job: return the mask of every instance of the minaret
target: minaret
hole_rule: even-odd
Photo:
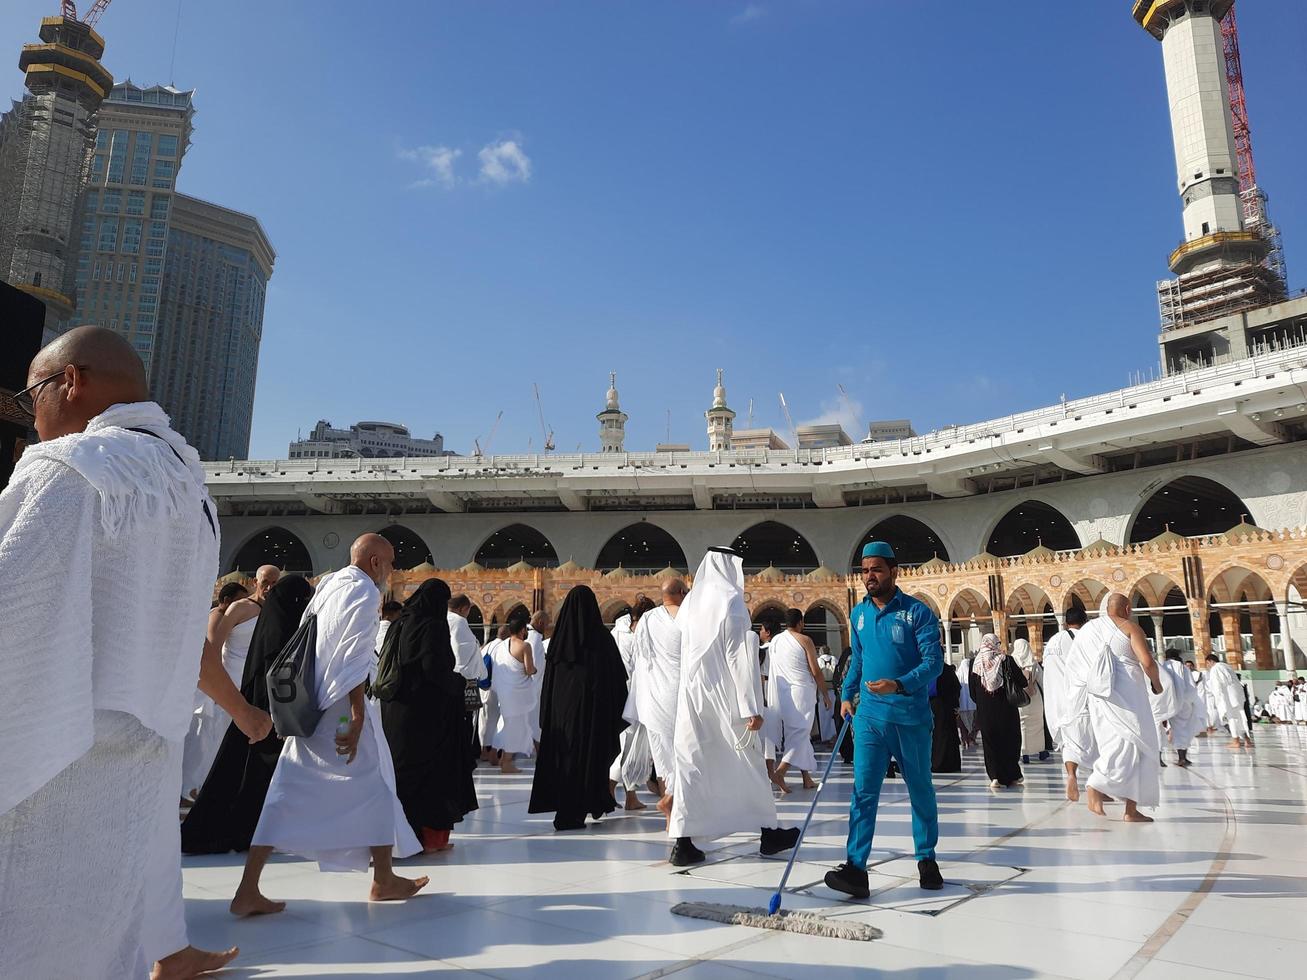
[[[732,447],[733,420],[736,413],[727,407],[722,369],[717,369],[717,382],[713,395],[713,405],[705,414],[708,425],[709,451],[729,451]]]
[[[1159,284],[1164,332],[1272,302],[1283,296],[1283,284],[1275,274],[1261,265],[1270,248],[1260,232],[1246,228],[1239,184],[1239,167],[1221,25],[1234,0],[1135,0],[1132,15],[1141,26],[1161,42],[1169,102],[1179,194],[1183,202],[1184,242],[1170,255],[1170,268],[1180,279]]]
[[[615,373],[610,373],[610,386],[606,394],[606,405],[604,410],[597,415],[600,427],[601,453],[617,453],[624,452],[624,426],[629,417],[620,409],[618,392],[616,388]]]

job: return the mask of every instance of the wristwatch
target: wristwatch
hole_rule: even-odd
[[[900,695],[904,695],[907,693],[905,688],[900,680],[895,680],[896,688],[896,693]]]

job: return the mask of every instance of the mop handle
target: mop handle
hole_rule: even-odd
[[[785,870],[777,890],[778,895],[783,891],[791,872],[811,820],[815,812],[821,793],[824,789],[829,778],[838,749],[849,729],[854,716],[851,714],[846,717],[834,744],[820,783],[815,793],[798,838],[793,848]]]

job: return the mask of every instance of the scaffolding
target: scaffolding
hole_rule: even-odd
[[[1283,299],[1285,294],[1282,280],[1263,265],[1247,264],[1200,271],[1161,281],[1157,283],[1159,310],[1163,333],[1199,324],[1241,312],[1266,306]]]

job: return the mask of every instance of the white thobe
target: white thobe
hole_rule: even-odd
[[[677,615],[673,615],[666,606],[661,606],[642,615],[636,629],[636,652],[637,680],[636,713],[647,732],[654,766],[660,778],[670,785],[675,759],[673,743],[681,669],[681,637]]]
[[[421,850],[396,795],[392,757],[382,729],[378,706],[372,698],[364,701],[364,725],[353,762],[336,753],[335,738],[339,721],[350,717],[350,693],[372,673],[380,595],[371,578],[358,567],[350,566],[322,578],[304,614],[317,616],[316,677],[319,709],[324,712],[312,736],[287,738],[275,770],[252,843],[315,860],[323,870],[367,870],[371,847],[393,847],[395,857],[404,858]]]
[[[539,687],[533,682],[534,678],[526,675],[524,663],[513,656],[510,651],[511,638],[496,642],[492,650],[494,666],[492,688],[496,695],[498,711],[498,721],[490,742],[494,748],[507,753],[529,755],[534,749],[534,733],[532,729],[533,706],[538,706]]]
[[[493,748],[493,741],[499,720],[498,696],[494,688],[493,675],[491,686],[483,691],[481,716],[478,722],[478,736],[483,749]],[[489,642],[480,650],[484,667],[486,657],[490,658],[490,665],[495,664],[494,651],[497,645],[506,641],[496,639]]]
[[[776,761],[804,772],[816,770],[816,760],[811,734],[817,708],[817,686],[809,666],[806,652],[798,639],[786,630],[772,638],[769,649],[770,671],[768,678],[767,705],[775,710],[768,712],[769,729],[766,737],[774,744]]]
[[[1204,705],[1206,720],[1206,728],[1211,729],[1221,725],[1221,714],[1213,684],[1209,683],[1206,672],[1201,672],[1197,682]]]
[[[761,717],[763,700],[757,658],[746,639],[752,628],[743,597],[742,560],[737,556],[709,550],[694,577],[694,586],[682,605],[676,621],[682,635],[682,665],[674,736],[675,770],[671,780],[673,800],[669,837],[713,838],[741,831],[755,831],[776,826],[776,809],[757,734],[745,730],[750,717]]]
[[[1140,806],[1155,807],[1159,804],[1160,752],[1157,727],[1150,702],[1149,681],[1126,636],[1108,614],[1103,614],[1093,624],[1102,624],[1094,633],[1094,657],[1088,675],[1089,710],[1099,754],[1088,781],[1091,788],[1120,800],[1131,800]],[[1086,627],[1073,645],[1074,651],[1091,631]]]
[[[1222,663],[1211,664],[1206,673],[1206,683],[1221,719],[1227,726],[1233,738],[1246,738],[1249,734],[1246,717],[1243,710],[1244,691],[1237,675],[1229,665]]]
[[[531,645],[532,655],[536,673],[529,679],[532,685],[532,703],[529,718],[529,724],[532,735],[533,745],[539,742],[541,736],[540,713],[540,705],[547,652],[547,642],[541,633],[532,626],[528,628],[527,642]]]
[[[201,645],[217,570],[218,534],[203,512],[216,516],[196,453],[168,425],[168,418],[154,403],[115,404],[88,423],[85,431],[27,448],[0,500],[0,580],[6,584],[6,611],[0,622],[0,890],[0,972],[17,977],[144,977],[151,959],[185,946],[175,802],[181,793],[180,756],[194,706]],[[173,806],[171,828],[159,819],[162,799]],[[169,930],[149,930],[146,916],[168,919]],[[163,438],[127,431],[146,428]],[[171,829],[172,850],[162,849]],[[163,953],[158,943],[178,943]]]
[[[1056,706],[1050,719],[1056,718],[1058,729],[1054,734],[1059,743],[1064,763],[1072,763],[1081,768],[1092,767],[1098,755],[1098,747],[1090,714],[1087,686],[1090,665],[1105,644],[1108,626],[1115,628],[1107,617],[1098,617],[1077,630],[1061,632],[1049,641],[1044,657],[1046,692],[1054,689]]]
[[[1176,712],[1169,722],[1171,743],[1177,751],[1188,751],[1197,732],[1204,724],[1204,707],[1194,679],[1188,668],[1183,663],[1167,659],[1160,665],[1169,675],[1176,692]]]
[[[647,733],[639,722],[636,689],[636,644],[629,614],[619,617],[612,631],[627,677],[628,695],[622,714],[628,725],[619,736],[620,752],[610,767],[609,780],[632,792],[646,782],[650,774],[652,762]]]

